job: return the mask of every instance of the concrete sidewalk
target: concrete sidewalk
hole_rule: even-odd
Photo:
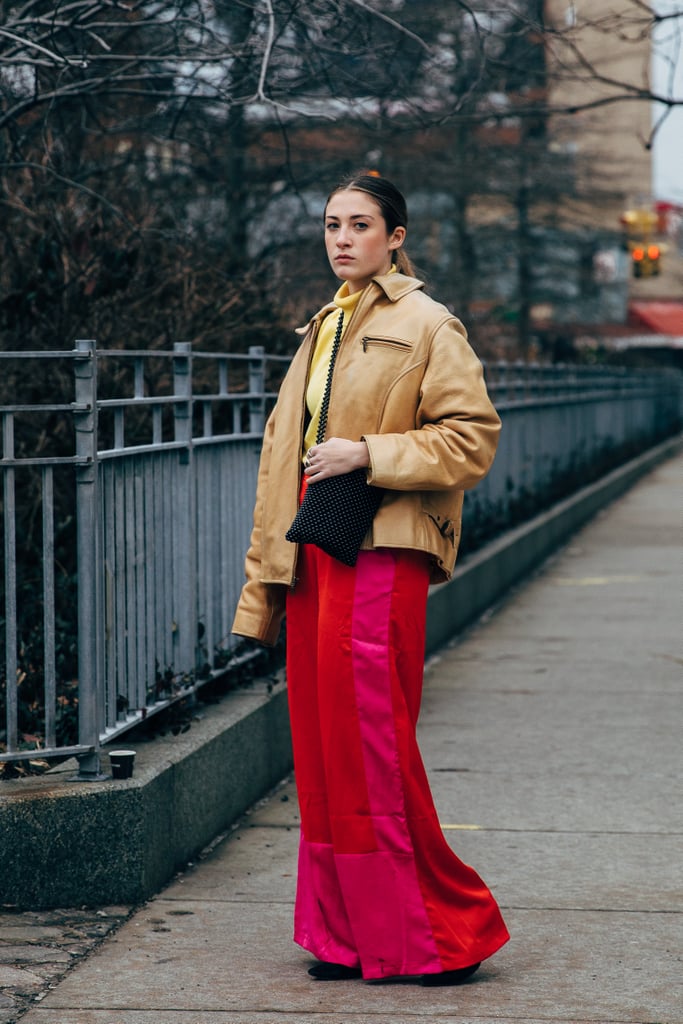
[[[22,1024],[402,1024],[518,1022],[638,1022],[642,1024],[683,1024],[683,827],[681,800],[682,556],[683,456],[665,462],[571,539],[571,544],[481,623],[428,663],[420,740],[443,825],[456,853],[476,867],[498,897],[513,938],[465,987],[427,990],[410,983],[314,982],[305,972],[312,959],[290,941],[298,822],[294,787],[288,782],[197,863],[125,923],[22,1018]]]

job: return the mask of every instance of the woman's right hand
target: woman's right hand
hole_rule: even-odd
[[[347,473],[359,468],[366,468],[370,465],[369,450],[365,441],[354,442],[347,439],[333,437],[320,444],[313,445],[306,454],[304,472],[311,484],[320,480]]]

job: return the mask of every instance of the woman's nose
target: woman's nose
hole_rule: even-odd
[[[337,234],[336,241],[338,246],[342,247],[348,244],[348,237],[344,228],[340,228]]]

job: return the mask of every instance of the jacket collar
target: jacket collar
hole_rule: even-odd
[[[395,302],[411,292],[424,288],[424,282],[416,278],[406,276],[398,272],[395,272],[380,276],[375,277],[371,283],[379,286],[390,301]]]
[[[416,278],[406,276],[399,273],[395,272],[373,278],[368,288],[375,285],[381,290],[389,301],[393,303],[410,293],[424,288],[424,282]],[[333,303],[328,303],[317,312],[306,325],[296,329],[296,334],[305,335],[314,324],[319,324],[324,317],[339,308]]]

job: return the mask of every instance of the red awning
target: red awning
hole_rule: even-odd
[[[683,336],[683,302],[665,301],[639,301],[630,303],[630,312],[634,318],[657,333],[673,336]]]

